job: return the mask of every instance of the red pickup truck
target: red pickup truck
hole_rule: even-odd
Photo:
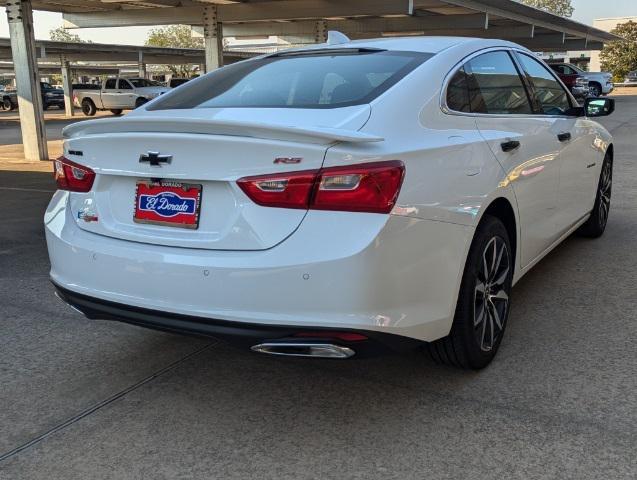
[[[553,65],[549,65],[576,98],[586,98],[589,93],[589,83],[588,78],[579,74],[573,69],[561,64],[557,64]]]

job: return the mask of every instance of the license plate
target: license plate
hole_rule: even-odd
[[[159,182],[143,181],[137,183],[136,187],[134,221],[137,223],[152,224],[183,228],[198,229],[202,189],[201,185],[172,182]]]

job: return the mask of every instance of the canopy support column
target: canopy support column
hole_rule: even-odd
[[[207,73],[212,71],[219,67],[223,66],[223,31],[222,24],[217,19],[217,6],[206,6],[204,10],[203,18],[204,28],[205,67]]]
[[[37,58],[34,35],[32,9],[30,0],[8,0],[6,4],[6,11],[8,20],[17,91],[20,122],[25,160],[48,160],[48,151],[44,123],[40,82],[37,64]]]
[[[62,80],[64,94],[65,112],[65,116],[74,116],[73,96],[72,87],[72,75],[70,63],[64,56],[60,57],[61,62]]]
[[[139,50],[138,55],[138,73],[139,77],[143,78],[147,78],[147,67],[145,62],[144,61],[143,56],[143,52]]]
[[[315,26],[315,43],[322,44],[327,42],[328,32],[327,20],[317,20]]]

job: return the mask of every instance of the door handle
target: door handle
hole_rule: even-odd
[[[515,140],[511,141],[509,141],[501,143],[501,147],[504,152],[510,152],[520,147],[520,142]]]
[[[557,135],[558,140],[561,142],[569,141],[572,137],[570,132],[564,132],[566,133],[561,133]]]

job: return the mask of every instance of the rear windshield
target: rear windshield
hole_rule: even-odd
[[[342,49],[338,50],[295,53],[288,53],[236,63],[194,80],[148,106],[148,110],[236,107],[305,108],[334,108],[368,103],[397,82],[419,65],[434,55],[430,53]]]

